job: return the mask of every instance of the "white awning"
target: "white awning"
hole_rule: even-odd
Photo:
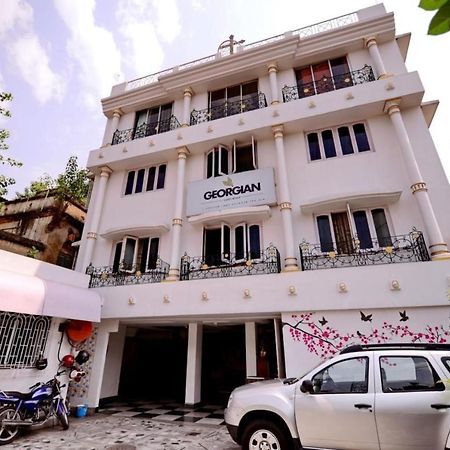
[[[43,315],[62,318],[100,322],[102,299],[98,292],[89,289],[46,280],[35,276],[0,270],[0,310],[28,314]]]

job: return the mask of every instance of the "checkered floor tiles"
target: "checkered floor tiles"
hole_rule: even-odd
[[[132,402],[114,402],[106,404],[100,407],[98,411],[101,414],[106,414],[119,417],[150,418],[153,420],[165,422],[176,422],[193,423],[207,425],[224,425],[224,407],[219,405],[212,405],[206,404],[195,407],[191,407],[176,403],[162,403],[138,401]]]

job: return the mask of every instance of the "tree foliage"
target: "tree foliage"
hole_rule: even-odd
[[[419,6],[423,9],[427,11],[437,11],[430,23],[428,31],[428,34],[433,35],[437,35],[445,33],[450,31],[450,0],[421,0]]]
[[[2,152],[8,150],[9,147],[5,140],[9,137],[9,131],[5,129],[0,129],[0,165],[4,165],[15,166],[19,167],[23,164],[13,158],[4,156]],[[15,183],[14,178],[10,177],[0,174],[0,196],[3,196],[7,194],[9,186]],[[4,92],[0,92],[0,116],[9,117],[11,116],[10,111],[3,106],[3,102],[10,101],[12,100],[12,94]]]
[[[87,169],[79,168],[76,156],[71,156],[68,161],[66,167],[65,172],[59,175],[55,179],[46,173],[36,180],[31,182],[29,186],[25,188],[23,193],[17,193],[18,198],[30,197],[46,191],[55,191],[56,195],[62,199],[68,199],[76,201],[85,205],[89,189],[89,173]]]

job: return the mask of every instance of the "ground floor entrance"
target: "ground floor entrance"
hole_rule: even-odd
[[[163,324],[122,324],[117,334],[111,333],[106,357],[102,388],[101,399],[109,399],[134,400],[165,403],[170,402],[190,405],[207,404],[225,405],[232,390],[236,387],[252,381],[283,376],[283,351],[278,319],[269,318],[244,322],[230,321],[201,321],[189,323]]]

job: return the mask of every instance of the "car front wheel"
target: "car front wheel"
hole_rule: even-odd
[[[289,437],[274,423],[267,420],[259,420],[253,422],[248,425],[243,434],[242,445],[243,450],[291,450],[292,446]]]

